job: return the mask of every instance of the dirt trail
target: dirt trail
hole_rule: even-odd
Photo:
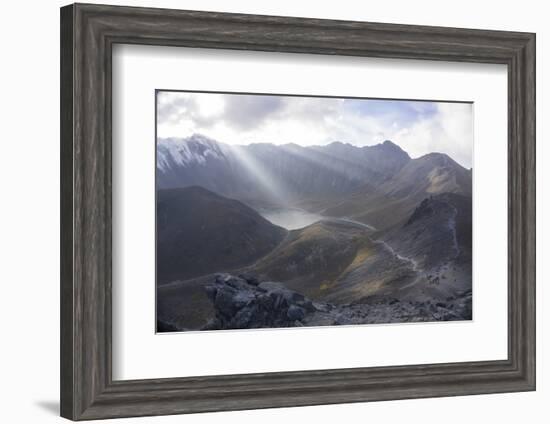
[[[408,263],[414,272],[420,271],[417,261],[411,258],[401,255],[394,250],[389,244],[384,241],[380,240],[375,240],[371,239],[372,243],[381,245],[388,251],[396,258],[401,261]],[[377,229],[370,225],[357,221],[346,218],[340,218],[332,217],[325,219],[325,221],[334,222],[338,222],[355,225],[355,226],[368,229],[368,230],[373,231]]]
[[[413,271],[416,272],[420,271],[417,261],[411,258],[403,256],[397,253],[389,244],[384,241],[380,240],[373,240],[373,243],[378,244],[382,244],[393,256],[402,261],[410,264]]]

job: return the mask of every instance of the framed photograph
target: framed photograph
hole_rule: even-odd
[[[76,420],[523,391],[535,390],[535,34],[527,33],[79,4],[61,8],[61,415]]]

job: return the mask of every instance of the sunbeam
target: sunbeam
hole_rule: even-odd
[[[280,206],[289,204],[289,196],[288,191],[283,186],[280,181],[263,167],[258,160],[251,155],[243,146],[233,145],[228,147],[233,154],[235,158],[244,169],[251,175],[255,177],[255,182],[264,189],[265,192],[273,203]]]
[[[363,175],[364,171],[359,165],[348,161],[337,159],[312,147],[304,147],[294,144],[279,145],[279,147],[289,154],[297,157],[314,165],[320,166],[329,170],[345,178],[359,178]],[[340,164],[345,163],[345,168]],[[340,165],[336,165],[338,161]]]

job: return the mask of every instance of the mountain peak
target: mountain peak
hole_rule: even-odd
[[[215,140],[209,137],[199,133],[193,133],[193,134],[185,139],[188,142],[192,142],[200,144],[204,144],[212,146],[213,145],[218,145],[219,143]]]
[[[375,145],[363,147],[364,151],[367,151],[377,156],[377,160],[387,160],[391,158],[390,160],[399,162],[398,163],[402,166],[410,160],[410,157],[406,151],[405,151],[399,146],[390,140],[386,140],[383,142]]]
[[[380,147],[387,151],[401,152],[406,153],[400,146],[388,139],[384,141],[384,142],[374,146],[372,147]]]
[[[465,169],[448,155],[444,153],[437,152],[433,152],[424,155],[418,158],[417,160],[430,163],[434,165],[441,166],[449,166],[456,167]]]
[[[183,166],[191,164],[204,164],[208,158],[214,158],[219,159],[224,156],[223,145],[210,138],[200,134],[194,134],[185,138],[170,137],[168,138],[158,138],[157,143],[157,167],[162,171],[166,171],[174,165],[179,166]]]
[[[318,146],[321,147],[325,147],[332,150],[338,149],[336,150],[346,150],[350,148],[355,148],[357,147],[349,143],[344,142],[337,140],[335,140],[324,146]]]

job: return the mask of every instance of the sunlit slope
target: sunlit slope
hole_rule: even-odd
[[[291,231],[286,239],[273,251],[248,269],[262,280],[270,280],[283,282],[290,287],[313,298],[321,297],[323,288],[329,287],[353,262],[359,253],[370,244],[366,229],[345,223],[319,222],[302,229]]]

